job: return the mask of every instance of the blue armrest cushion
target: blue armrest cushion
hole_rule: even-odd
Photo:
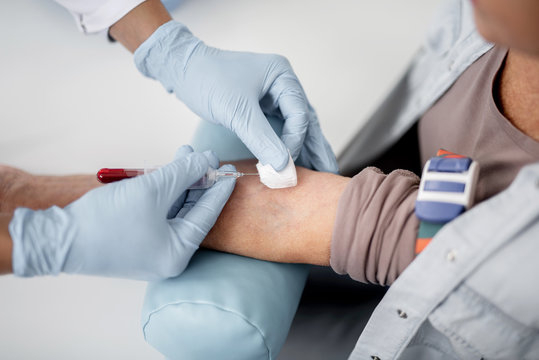
[[[179,277],[149,284],[147,290],[142,313],[143,330],[146,341],[170,359],[193,360],[203,359],[236,360],[262,360],[275,359],[284,343],[301,296],[309,269],[307,265],[266,262],[240,256],[206,250],[200,250],[195,254],[185,272]]]

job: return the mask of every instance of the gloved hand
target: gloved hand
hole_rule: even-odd
[[[288,148],[293,159],[297,159],[303,149],[302,161],[318,171],[338,172],[337,163],[331,148],[322,134],[315,112],[310,105],[302,88],[288,61],[283,56],[226,51],[206,46],[203,42],[191,34],[187,27],[178,22],[170,21],[158,28],[135,52],[135,62],[139,70],[148,77],[159,80],[168,91],[172,92],[192,110],[203,119],[222,125],[235,133],[263,165],[269,164],[278,172],[288,164]],[[275,133],[267,121],[265,114],[280,116],[284,122],[281,140]]]
[[[200,197],[177,217],[168,216],[173,204],[180,210],[187,194],[186,189],[205,174],[209,165],[208,156],[214,162],[215,155],[194,153],[191,147],[181,147],[175,161],[147,175],[125,180],[94,189],[64,208],[52,207],[43,211],[35,211],[24,208],[17,209],[10,224],[9,229],[13,242],[13,272],[20,276],[55,274],[60,272],[117,277],[145,280],[155,280],[179,275],[187,265],[191,257],[213,225],[229,197],[235,184],[235,179],[222,179],[212,187],[199,193]]]

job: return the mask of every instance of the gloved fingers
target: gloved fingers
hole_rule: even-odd
[[[309,126],[310,120],[309,104],[304,92],[295,76],[282,76],[277,78],[271,91],[280,91],[275,96],[284,121],[281,138],[287,148],[288,148],[293,159],[297,159],[301,150]],[[283,88],[282,92],[279,88]]]
[[[186,190],[206,173],[209,165],[206,156],[200,153],[193,152],[164,166],[156,171],[139,179],[146,182],[145,187],[148,191],[148,195],[154,197],[156,202],[160,208],[163,207],[165,214],[169,215],[172,207]]]
[[[211,167],[215,169],[219,168],[219,159],[217,155],[214,151],[210,150],[206,150],[208,151],[204,151],[203,153],[206,157],[208,160],[210,168]]]
[[[174,203],[170,209],[167,215],[167,219],[172,219],[176,217],[183,217],[183,213],[185,213],[186,208],[190,208],[187,204],[196,202],[205,190],[188,190],[183,193],[180,196]],[[208,160],[209,166],[215,169],[219,168],[219,160],[216,154],[212,150],[208,150],[202,153]]]
[[[219,167],[219,159],[217,155],[214,151],[210,150],[207,150],[202,153],[205,155],[209,163],[209,166],[214,167],[212,168],[216,169]],[[184,145],[177,149],[177,150],[175,154],[174,159],[177,160],[182,158],[195,151],[193,149],[190,145]]]
[[[236,127],[232,129],[240,139],[254,155],[263,165],[269,164],[277,171],[284,169],[288,163],[289,154],[288,150],[284,144],[274,131],[262,111],[257,101],[254,101],[250,109],[246,109],[246,118],[242,121],[238,121]]]
[[[299,156],[307,130],[309,122],[309,103],[304,91],[288,60],[280,56],[276,56],[274,70],[275,77],[272,81],[265,95],[260,102],[261,107],[265,113],[269,114],[276,115],[284,120],[281,139],[289,150],[291,155],[294,160]]]
[[[190,191],[187,190],[178,197],[169,210],[167,214],[167,219],[171,219],[175,218],[183,207],[187,196]],[[203,152],[204,156],[208,159],[209,165],[214,168],[217,168],[219,165],[219,160],[216,154],[212,150],[208,150]],[[192,147],[188,145],[183,145],[177,150],[175,155],[175,159],[180,159],[186,156],[194,151]]]
[[[206,156],[207,160],[208,158],[209,165],[215,169],[219,167],[219,159],[217,155],[214,151],[210,150],[207,150],[202,153]],[[195,151],[193,149],[190,145],[183,145],[179,148],[178,148],[175,154],[174,159],[177,160],[182,158]]]
[[[314,167],[311,162],[310,159],[308,152],[304,146],[301,151],[296,161],[295,162],[296,166],[300,166],[309,169],[314,169]]]
[[[176,217],[181,218],[182,218],[194,207],[196,203],[204,193],[207,189],[198,189],[196,190],[189,190],[186,197],[184,202],[179,210],[176,215]]]
[[[338,166],[336,158],[330,145],[324,136],[317,120],[309,123],[309,127],[307,133],[301,153],[298,164],[304,166],[311,168],[315,170],[334,173],[338,173]],[[306,157],[309,160],[307,165]]]
[[[205,192],[208,189],[200,189],[198,190],[189,190],[186,198],[184,202],[183,206],[178,213],[176,217],[180,217],[182,218],[195,206],[197,202]],[[227,171],[235,170],[234,166],[230,164],[225,164],[218,170]],[[221,182],[222,180],[217,181]]]
[[[189,191],[186,190],[179,196],[173,204],[168,211],[167,215],[167,219],[172,219],[176,217],[184,206],[186,198],[189,192]]]
[[[190,145],[182,145],[181,147],[177,149],[176,154],[175,152],[174,160],[177,160],[182,158],[195,151],[193,149]]]
[[[182,217],[170,220],[170,224],[180,236],[183,240],[187,240],[195,244],[199,245],[215,223],[231,194],[235,185],[235,178],[225,178],[218,181],[210,188],[206,190],[197,190],[196,193],[200,195],[196,202],[192,203],[186,199],[186,210]],[[224,165],[221,169],[229,171],[236,169],[231,165]]]

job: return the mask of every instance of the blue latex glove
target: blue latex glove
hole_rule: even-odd
[[[191,147],[182,147],[178,153],[180,158],[150,174],[110,184],[93,190],[63,209],[55,207],[42,211],[35,211],[24,208],[17,209],[10,224],[9,229],[13,242],[13,272],[20,276],[55,274],[62,272],[150,280],[162,279],[179,275],[186,267],[191,257],[215,222],[231,193],[235,183],[235,179],[222,179],[209,189],[201,191],[199,199],[178,217],[167,216],[173,204],[180,208],[187,194],[186,189],[205,174],[209,165],[208,156],[214,162],[213,155],[193,153]]]
[[[322,133],[315,113],[310,105],[302,88],[288,61],[282,56],[265,54],[225,51],[207,46],[197,38],[180,22],[170,21],[157,29],[135,52],[135,61],[138,68],[144,75],[159,80],[168,91],[172,92],[200,117],[223,126],[234,132],[263,165],[269,164],[278,172],[288,164],[288,148],[294,160],[301,156],[302,164],[321,171],[338,172],[337,163],[334,154]],[[279,116],[284,122],[281,139],[276,135],[267,121],[265,114]]]

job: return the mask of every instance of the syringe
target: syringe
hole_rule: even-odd
[[[221,178],[228,178],[232,177],[236,179],[245,176],[258,176],[258,173],[244,173],[236,171],[224,171],[216,169],[210,167],[205,175],[195,183],[189,187],[190,190],[199,189],[206,189],[214,185],[216,181],[217,181]]]
[[[150,173],[158,169],[156,166],[151,168],[142,169],[116,168],[102,168],[97,173],[97,179],[102,183],[110,183],[133,177]],[[206,174],[187,189],[193,190],[196,189],[206,189],[212,186],[221,178],[225,178],[230,177],[239,178],[243,176],[258,176],[258,173],[244,173],[236,171],[223,171],[209,167],[209,168]]]

